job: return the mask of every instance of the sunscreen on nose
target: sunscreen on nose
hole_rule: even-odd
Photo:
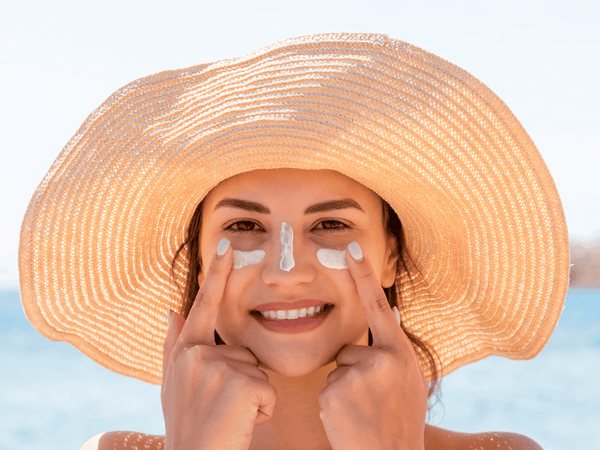
[[[320,248],[317,252],[317,258],[320,263],[327,268],[332,269],[347,269],[348,267],[346,257],[346,250],[341,250],[341,251],[332,249]]]
[[[266,254],[264,250],[260,250],[249,251],[245,251],[233,250],[233,269],[239,269],[246,266],[260,263],[264,258]]]
[[[281,270],[289,272],[295,265],[293,254],[293,231],[291,226],[285,222],[282,222],[281,230],[280,234],[280,238],[282,246],[281,254],[280,267]]]

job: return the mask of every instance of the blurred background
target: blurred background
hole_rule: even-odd
[[[471,0],[406,2],[397,0],[344,1],[312,0],[283,2],[272,0],[213,2],[198,0],[112,0],[0,2],[0,308],[0,450],[34,448],[57,449],[78,448],[87,439],[100,431],[125,429],[155,433],[164,432],[158,387],[108,372],[67,344],[50,342],[36,333],[25,319],[19,302],[17,256],[20,223],[32,193],[60,151],[91,111],[121,86],[144,75],[242,55],[287,37],[324,32],[377,32],[410,42],[455,63],[483,81],[507,103],[534,140],[553,175],[562,198],[572,243],[572,285],[559,326],[544,351],[532,361],[518,362],[493,357],[456,371],[442,381],[442,401],[432,412],[431,423],[462,431],[506,430],[527,434],[548,450],[572,448],[583,450],[600,449],[600,440],[592,430],[600,421],[600,391],[595,380],[600,368],[600,85],[600,3],[587,0],[507,0],[496,2]]]

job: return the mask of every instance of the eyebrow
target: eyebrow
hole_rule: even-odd
[[[354,200],[349,198],[345,198],[347,199],[335,200],[319,203],[309,206],[304,212],[304,214],[311,214],[342,209],[353,208],[364,212],[363,208]],[[245,200],[230,198],[225,198],[218,202],[213,210],[223,207],[228,207],[241,209],[243,210],[265,214],[269,214],[270,210],[265,206],[259,203]]]
[[[350,208],[354,208],[364,212],[360,205],[354,200],[349,198],[345,198],[347,199],[336,200],[315,204],[309,207],[305,210],[304,214],[309,214]]]
[[[214,209],[215,210],[221,207],[229,207],[241,209],[248,211],[261,213],[264,214],[269,214],[270,210],[262,204],[255,202],[238,199],[229,198],[225,198],[217,203]]]

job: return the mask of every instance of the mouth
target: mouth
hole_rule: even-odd
[[[260,307],[260,309],[253,310],[249,313],[260,325],[270,331],[285,333],[300,333],[312,330],[320,326],[332,311],[334,305],[321,302],[318,306],[303,307],[298,309],[271,309],[266,305]]]

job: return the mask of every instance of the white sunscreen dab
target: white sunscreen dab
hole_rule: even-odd
[[[399,325],[400,323],[401,325],[401,320],[398,308],[395,305],[393,308],[394,314]]]
[[[289,272],[295,265],[293,254],[293,231],[291,226],[285,222],[282,222],[282,225],[280,234],[280,238],[282,246],[280,265],[281,270]]]
[[[347,269],[348,267],[346,257],[346,250],[338,250],[322,248],[317,251],[317,258],[320,263],[327,268],[332,269]]]
[[[264,259],[266,252],[263,250],[245,251],[233,250],[233,269],[239,269],[246,266],[260,263]]]

